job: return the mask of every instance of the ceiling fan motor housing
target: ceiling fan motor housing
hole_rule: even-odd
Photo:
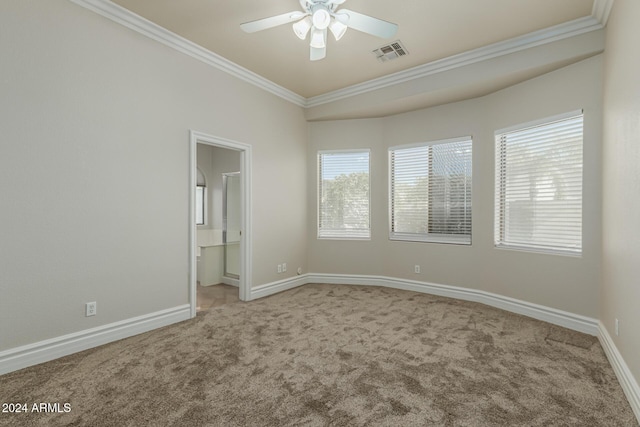
[[[311,7],[312,19],[313,25],[318,29],[322,30],[326,29],[329,25],[331,21],[331,16],[330,12],[328,8],[325,4],[317,4]]]

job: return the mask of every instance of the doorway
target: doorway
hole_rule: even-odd
[[[196,219],[196,214],[201,205],[196,190],[198,186],[198,166],[197,157],[198,145],[213,147],[231,151],[239,155],[239,171],[233,174],[230,182],[228,177],[222,177],[227,186],[231,186],[233,193],[231,201],[225,196],[227,205],[230,201],[234,206],[227,206],[235,210],[233,222],[221,230],[225,240],[230,240],[234,246],[233,250],[223,256],[232,262],[235,256],[235,266],[229,267],[235,271],[228,271],[225,260],[224,270],[237,276],[238,296],[241,301],[247,301],[251,299],[251,177],[251,149],[250,145],[224,139],[191,130],[190,136],[189,225],[189,262],[190,266],[189,289],[189,296],[191,311],[191,317],[195,317],[197,304],[197,282],[198,268],[197,264],[198,254],[202,255],[202,248],[198,242],[198,227]],[[216,230],[211,229],[211,238],[216,240]]]

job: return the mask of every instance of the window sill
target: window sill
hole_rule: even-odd
[[[318,241],[319,240],[328,240],[349,241],[371,241],[371,237],[353,237],[331,236],[317,236]]]
[[[550,255],[564,256],[576,258],[582,258],[582,250],[557,249],[547,248],[536,248],[516,245],[496,244],[495,248],[499,250],[504,250],[513,251],[534,253]]]
[[[393,241],[398,241],[415,242],[424,243],[447,244],[469,246],[471,246],[471,238],[467,236],[463,237],[458,237],[444,236],[440,237],[431,235],[424,235],[402,234],[395,233],[389,235],[389,239]]]

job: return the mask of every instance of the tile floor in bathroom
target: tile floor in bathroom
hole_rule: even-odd
[[[224,284],[220,284],[208,286],[201,286],[198,282],[197,287],[197,306],[196,308],[197,312],[208,310],[210,308],[239,301],[239,289],[233,286]]]

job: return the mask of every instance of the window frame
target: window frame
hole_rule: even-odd
[[[471,246],[473,239],[473,136],[465,136],[417,143],[397,145],[388,148],[388,219],[389,241],[398,241],[459,245],[466,246]],[[469,142],[471,150],[470,158],[471,168],[471,193],[469,211],[470,209],[469,218],[470,234],[465,234],[421,233],[399,232],[394,230],[394,209],[395,205],[394,200],[394,173],[393,152],[400,150],[434,146],[448,144],[459,143],[461,142]],[[429,214],[425,219],[428,229],[429,225]],[[427,198],[431,196],[427,193]]]
[[[576,257],[581,257],[583,252],[584,234],[584,135],[584,111],[580,109],[500,129],[495,131],[495,150],[494,215],[494,247],[497,249],[549,254]],[[580,243],[579,247],[545,245],[541,244],[522,244],[505,242],[505,228],[507,222],[504,218],[506,198],[506,184],[502,178],[505,174],[502,158],[505,148],[501,142],[503,135],[527,130],[577,118],[582,118],[581,143],[581,174],[580,197]]]
[[[316,236],[318,240],[343,240],[366,241],[371,240],[371,180],[371,149],[367,148],[359,149],[326,149],[317,151],[316,160],[317,169],[316,174],[316,189],[317,193],[316,198]],[[336,229],[332,229],[322,230],[322,166],[321,159],[323,155],[332,154],[351,154],[366,154],[368,166],[367,174],[368,194],[368,203],[367,216],[368,228],[362,232],[361,237],[357,233],[349,234],[349,232]]]

